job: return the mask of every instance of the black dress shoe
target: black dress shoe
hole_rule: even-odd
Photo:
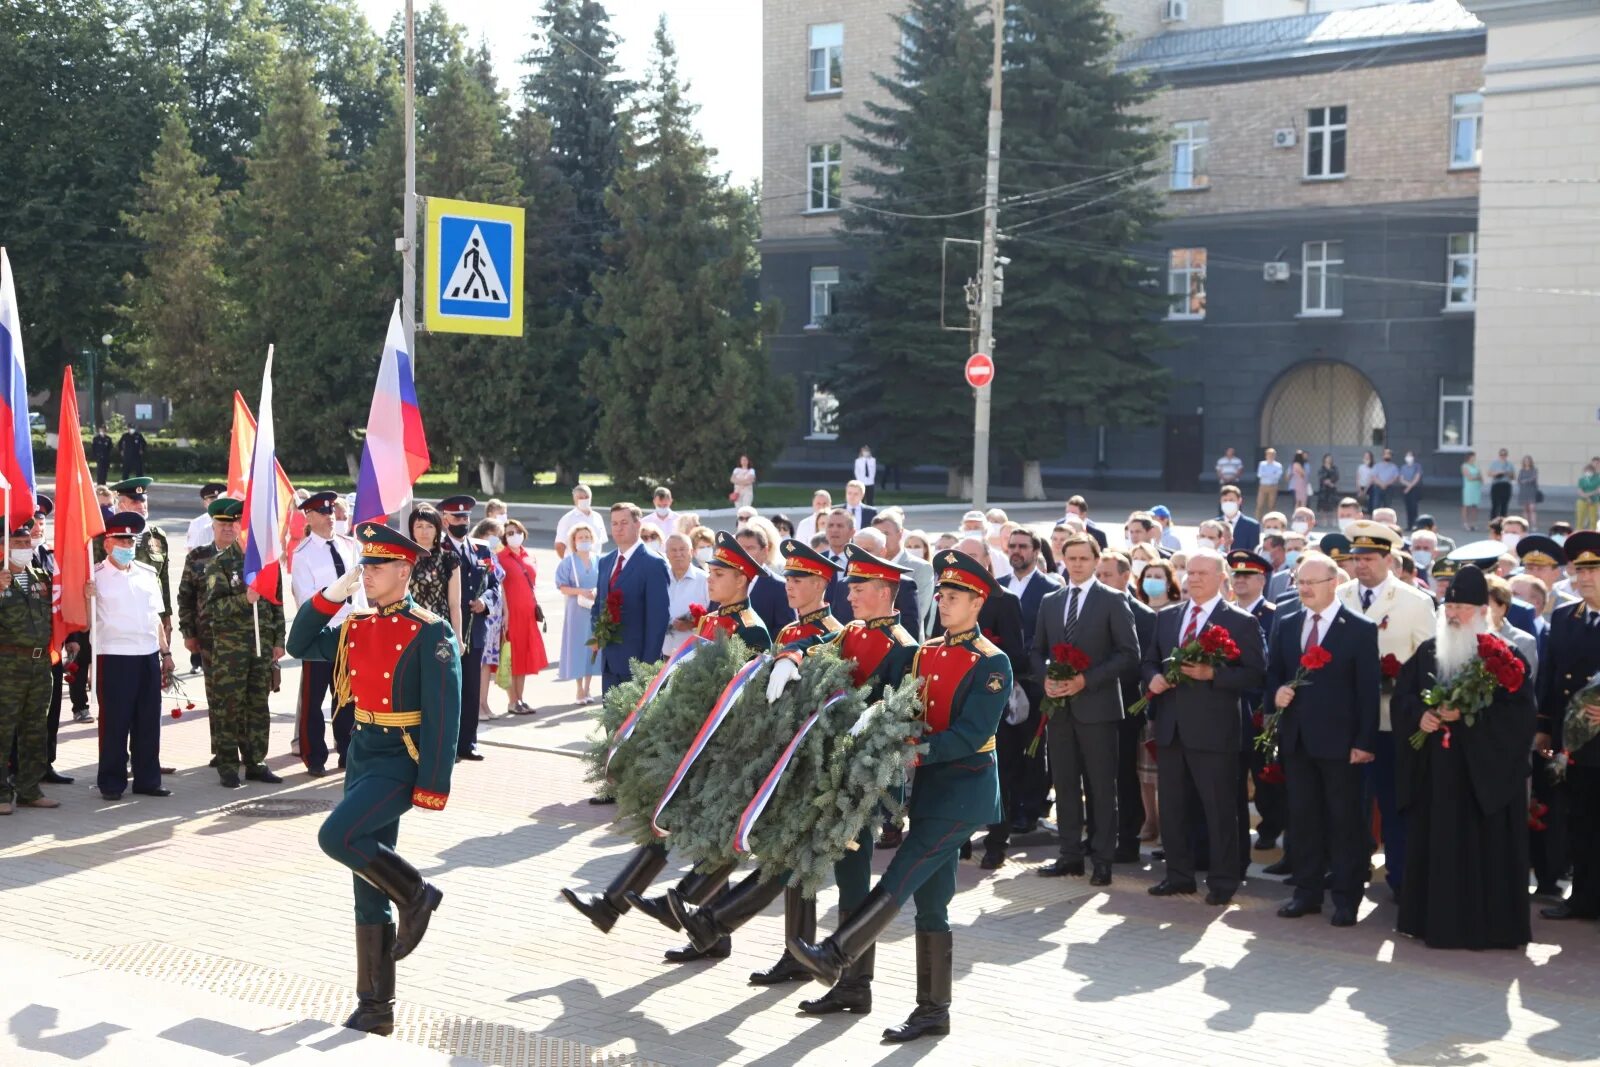
[[[1027,834],[1032,832],[1038,828],[1038,819],[1029,817],[1019,817],[1012,820],[1011,825],[1011,832],[1018,834]]]
[[[52,769],[48,769],[41,778],[42,782],[47,784],[68,785],[73,784],[74,777],[62,775]]]
[[[171,797],[172,791],[168,789],[159,787],[155,789],[144,790],[135,788],[131,790],[134,794],[156,797]]]
[[[327,772],[326,768],[322,767],[307,767],[307,776],[314,778],[320,778],[326,776]]]
[[[247,780],[270,784],[281,784],[284,780],[275,774],[264,763],[246,769],[245,776]]]
[[[475,751],[472,752],[462,753],[459,758],[464,760],[477,762],[486,759],[483,755]]]
[[[1297,900],[1292,900],[1277,908],[1277,916],[1285,918],[1296,919],[1311,914],[1320,914],[1322,910],[1321,904],[1313,904]]]
[[[1128,864],[1141,862],[1142,857],[1139,845],[1135,843],[1131,845],[1116,847],[1112,858],[1114,863]]]
[[[1089,882],[1090,886],[1109,886],[1112,882],[1111,865],[1097,862],[1093,864],[1093,870]]]
[[[959,851],[959,858],[962,860],[970,859],[973,853],[972,843],[969,839],[961,845]]]
[[[1541,897],[1558,900],[1561,899],[1562,891],[1558,883],[1541,883],[1537,885],[1532,894],[1535,897]]]
[[[587,799],[587,803],[591,805],[613,805],[617,803],[615,797],[609,796],[594,796]]]
[[[219,769],[220,783],[224,788],[235,789],[241,788],[243,784],[239,777],[237,770],[233,768]]]
[[[1570,901],[1564,900],[1557,904],[1540,909],[1540,914],[1543,918],[1560,921],[1574,919],[1595,919],[1597,915],[1593,912],[1572,908]]]
[[[114,793],[102,792],[101,795],[103,800],[110,802],[120,801],[122,794],[118,793]]]
[[[160,766],[158,770],[161,775],[172,775],[177,773],[176,767],[172,766]]]
[[[1003,850],[987,848],[980,862],[980,868],[987,870],[997,870],[1006,863],[1006,855]]]
[[[1330,920],[1330,924],[1335,927],[1350,927],[1356,925],[1357,919],[1357,910],[1352,907],[1341,906],[1335,908]]]
[[[666,951],[664,957],[667,962],[679,963],[696,961],[702,959],[726,959],[731,953],[731,937],[723,936],[708,950],[702,952],[691,943],[680,948]]]
[[[1286,856],[1273,863],[1263,867],[1263,873],[1268,875],[1277,876],[1284,876],[1292,874],[1292,867]]]
[[[1164,849],[1153,849],[1150,854],[1152,861],[1161,861],[1165,859],[1166,853]]]
[[[1269,851],[1278,848],[1276,837],[1268,837],[1258,836],[1253,846],[1255,850],[1262,851]]]
[[[1214,889],[1209,890],[1205,899],[1206,904],[1212,906],[1226,906],[1231,903],[1234,895],[1232,892],[1225,892]]]
[[[1192,882],[1185,883],[1177,882],[1168,879],[1164,879],[1154,885],[1149,887],[1147,891],[1151,896],[1166,896],[1192,894],[1197,893],[1197,885]]]
[[[1040,868],[1038,873],[1043,877],[1058,877],[1067,876],[1082,877],[1085,873],[1085,865],[1082,860],[1072,861],[1063,860],[1058,858]]]

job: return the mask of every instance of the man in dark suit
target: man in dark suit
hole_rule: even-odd
[[[1030,653],[1032,673],[1043,680],[1044,696],[1066,701],[1048,721],[1050,763],[1054,777],[1059,828],[1059,857],[1039,871],[1044,876],[1083,875],[1081,777],[1092,799],[1093,824],[1090,835],[1091,885],[1109,885],[1117,834],[1117,727],[1124,714],[1120,681],[1139,661],[1140,653],[1131,610],[1124,595],[1098,582],[1094,576],[1100,557],[1099,543],[1086,534],[1069,537],[1062,548],[1068,584],[1045,597],[1039,608]],[[1047,678],[1046,671],[1056,645],[1072,645],[1088,656],[1089,668],[1065,682]]]
[[[745,552],[761,566],[761,572],[750,584],[748,594],[749,605],[762,620],[770,634],[776,634],[796,618],[795,610],[789,605],[784,579],[773,574],[768,567],[772,548],[767,532],[757,526],[746,526],[737,531],[736,538]]]
[[[630,679],[629,661],[635,659],[648,663],[658,660],[670,620],[669,597],[669,571],[666,561],[639,543],[643,512],[637,505],[621,501],[610,508],[610,527],[616,548],[602,556],[598,564],[597,608],[603,610],[613,588],[622,591],[622,619],[619,640],[601,649],[602,692]]]
[[[1113,857],[1113,863],[1136,863],[1141,859],[1140,834],[1146,818],[1137,766],[1145,717],[1125,717],[1117,723],[1118,742],[1116,779],[1117,783],[1117,845]],[[1142,662],[1143,649],[1154,642],[1157,612],[1148,605],[1134,597],[1130,591],[1132,568],[1130,559],[1118,550],[1102,552],[1096,572],[1097,580],[1125,596],[1132,614]],[[1140,667],[1136,663],[1121,678],[1123,707],[1127,708],[1141,696]]]
[[[861,481],[851,480],[846,487],[846,504],[844,509],[850,516],[854,524],[854,529],[858,531],[871,526],[877,514],[877,509],[869,504],[865,503],[866,487]]]
[[[900,624],[919,642],[922,638],[919,606],[914,582],[899,582],[895,594],[894,609],[900,616]],[[842,623],[854,621],[854,611],[849,600],[850,583],[842,574],[830,584],[826,599],[829,607],[836,620]],[[886,540],[881,532],[873,526],[855,533],[851,542],[879,557],[886,552]],[[838,555],[841,561],[846,560],[846,553],[842,551]]]
[[[1294,896],[1277,911],[1285,919],[1321,912],[1325,884],[1330,884],[1334,903],[1333,926],[1354,925],[1369,862],[1362,798],[1361,765],[1372,762],[1378,740],[1381,681],[1377,626],[1342,605],[1336,594],[1340,570],[1331,558],[1317,551],[1301,560],[1296,577],[1301,606],[1280,612],[1270,639],[1265,686],[1274,707],[1283,712],[1279,725],[1279,749],[1287,778]],[[1303,655],[1320,646],[1332,659],[1307,675],[1304,686],[1293,686]]]
[[[477,750],[477,729],[482,671],[481,662],[487,637],[488,608],[483,596],[498,585],[492,552],[486,543],[470,538],[471,514],[477,503],[471,495],[457,495],[441,500],[438,506],[446,522],[447,546],[460,557],[460,596],[466,622],[462,625],[466,632],[461,643],[461,716],[457,750],[458,758],[479,762],[484,758]]]
[[[1258,732],[1254,724],[1255,713],[1263,705],[1262,692],[1246,693],[1241,709],[1244,734],[1237,804],[1241,833],[1241,865],[1247,868],[1250,847],[1249,800],[1248,779],[1254,777],[1256,804],[1260,817],[1256,849],[1273,849],[1286,821],[1287,803],[1285,788],[1281,781],[1263,780],[1264,757],[1255,744]],[[1272,564],[1264,555],[1236,549],[1227,556],[1236,604],[1255,618],[1260,626],[1263,640],[1267,640],[1276,616],[1277,605],[1264,597],[1264,592]],[[1281,535],[1267,534],[1268,539],[1277,536],[1281,543]]]
[[[1260,524],[1242,512],[1242,494],[1237,485],[1224,485],[1220,491],[1220,512],[1217,518],[1229,529],[1230,535],[1229,547],[1234,550],[1241,549],[1254,551],[1260,543]]]
[[[1009,822],[1009,832],[1001,833],[992,826],[982,864],[990,870],[1002,864],[1010,832],[1031,833],[1045,810],[1049,784],[1043,747],[1029,757],[1025,751],[1038,731],[1043,680],[1026,665],[1015,665],[1016,681],[1027,703],[1027,719],[1015,723],[1010,720],[1018,713],[1010,710],[1003,720],[996,738],[1005,820]],[[1011,573],[997,577],[997,584],[1018,597],[1022,621],[1024,648],[1031,648],[1039,605],[1048,593],[1060,587],[1060,578],[1037,569],[1037,562],[1044,543],[1037,535],[1019,527],[1009,533],[1006,547]]]
[[[1143,652],[1142,677],[1152,698],[1149,710],[1158,748],[1161,835],[1165,848],[1165,877],[1148,891],[1157,897],[1196,891],[1194,855],[1187,838],[1189,782],[1193,783],[1204,814],[1210,846],[1207,904],[1218,906],[1229,904],[1239,883],[1242,845],[1234,806],[1241,744],[1240,702],[1245,693],[1263,688],[1265,653],[1258,623],[1250,614],[1228,604],[1222,597],[1226,561],[1214,549],[1197,549],[1188,563],[1188,598],[1160,611],[1154,642]],[[1196,639],[1211,625],[1223,628],[1240,650],[1237,661],[1219,665],[1187,664],[1180,684],[1168,683],[1164,674],[1168,657],[1179,647]]]
[[[1103,528],[1089,518],[1089,509],[1086,499],[1080,495],[1075,495],[1068,500],[1066,505],[1063,518],[1074,517],[1082,521],[1088,535],[1095,539],[1102,549],[1106,548],[1108,544],[1108,538]]]

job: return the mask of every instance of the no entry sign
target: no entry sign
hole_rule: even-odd
[[[965,377],[968,384],[974,388],[980,388],[991,383],[995,374],[995,367],[993,359],[988,354],[980,352],[971,355],[965,365]]]

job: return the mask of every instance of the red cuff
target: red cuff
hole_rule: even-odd
[[[786,659],[792,662],[798,667],[803,661],[804,656],[802,652],[791,648],[781,652],[774,658],[781,660]]]
[[[434,792],[418,788],[414,788],[412,805],[431,810],[443,810],[446,805],[448,794]]]
[[[320,590],[311,597],[311,602],[315,609],[325,615],[332,616],[344,607],[343,603],[331,601],[324,596]]]

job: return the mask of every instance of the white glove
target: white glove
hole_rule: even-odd
[[[323,597],[332,603],[342,603],[351,597],[360,584],[361,574],[361,567],[357,565],[348,569],[344,575],[338,578],[323,591]]]
[[[766,694],[769,704],[774,704],[781,696],[786,687],[798,679],[800,672],[798,667],[790,658],[780,658],[775,663],[770,673]]]
[[[1019,725],[1027,720],[1030,712],[1029,701],[1025,693],[1019,685],[1014,684],[1010,697],[1007,704],[1006,722],[1012,725]]]

